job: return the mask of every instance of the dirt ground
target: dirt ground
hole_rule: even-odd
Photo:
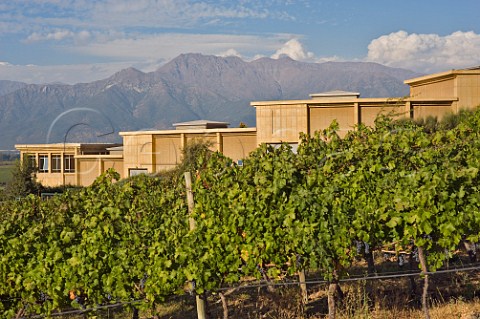
[[[296,277],[287,278],[285,286],[279,285],[274,287],[274,291],[269,291],[266,286],[258,287],[255,282],[248,283],[248,287],[225,292],[226,309],[219,294],[209,294],[207,298],[207,318],[212,319],[223,319],[227,313],[229,318],[260,318],[283,319],[306,318],[315,319],[326,318],[328,313],[327,291],[328,285],[323,283],[308,284],[308,304],[303,304],[299,286],[294,284]],[[425,318],[421,306],[421,296],[423,285],[423,278],[418,275],[396,278],[352,281],[339,283],[343,293],[343,298],[338,300],[336,318],[402,319]],[[429,298],[431,319],[442,318],[480,319],[480,269],[467,271],[437,274],[429,276]],[[140,311],[139,318],[172,319],[197,319],[195,295],[174,296],[152,309]],[[378,274],[408,274],[410,270],[409,263],[400,268],[396,262],[382,259],[376,263]],[[124,309],[90,314],[99,318],[134,318],[131,310]],[[471,263],[467,258],[460,258],[449,264],[450,269],[461,267],[480,267],[480,262]],[[351,278],[361,274],[367,268],[362,260],[349,270]],[[307,273],[307,281],[322,281],[319,273]]]

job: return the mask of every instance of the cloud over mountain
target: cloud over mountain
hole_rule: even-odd
[[[398,31],[378,38],[373,40],[368,47],[368,60],[394,67],[399,67],[422,71],[426,73],[458,68],[463,68],[469,66],[480,65],[480,35],[472,31],[468,32],[464,32],[458,31],[446,36],[441,36],[437,34],[410,34],[404,31]]]

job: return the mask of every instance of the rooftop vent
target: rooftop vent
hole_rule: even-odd
[[[349,100],[357,98],[359,98],[360,94],[360,93],[356,92],[352,92],[337,90],[333,90],[335,91],[331,91],[320,93],[316,93],[308,95],[313,99],[316,100],[337,100],[337,101],[341,99]]]
[[[223,128],[227,128],[230,123],[226,122],[222,122],[205,120],[194,120],[196,121],[191,121],[178,123],[174,123],[173,126],[178,130],[209,129]]]

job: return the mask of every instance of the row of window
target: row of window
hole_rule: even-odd
[[[29,163],[31,167],[37,167],[39,172],[44,173],[49,173],[49,156],[45,154],[40,154],[38,157],[38,168],[36,165],[36,155],[29,155],[28,157]],[[66,173],[70,173],[75,172],[75,162],[74,155],[63,155],[63,171]],[[51,158],[50,172],[53,173],[60,173],[61,171],[62,156],[59,154],[52,154],[50,158]]]

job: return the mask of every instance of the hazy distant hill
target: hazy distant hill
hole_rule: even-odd
[[[160,129],[171,128],[171,123],[200,119],[228,121],[233,128],[243,121],[250,126],[255,126],[255,109],[249,106],[250,101],[286,99],[307,99],[309,94],[339,89],[360,92],[362,97],[408,96],[408,88],[402,81],[419,75],[409,70],[391,68],[373,63],[348,62],[308,63],[295,61],[289,58],[273,59],[263,58],[250,62],[246,62],[236,57],[221,57],[196,54],[182,54],[154,72],[144,73],[132,68],[123,70],[106,79],[85,84],[67,85],[62,84],[30,85],[0,80],[0,149],[12,148],[14,144],[29,143],[88,141],[119,141],[118,131],[154,128]]]
[[[5,80],[0,80],[0,96],[3,95],[10,93],[26,86],[27,84],[20,82],[11,81]]]

